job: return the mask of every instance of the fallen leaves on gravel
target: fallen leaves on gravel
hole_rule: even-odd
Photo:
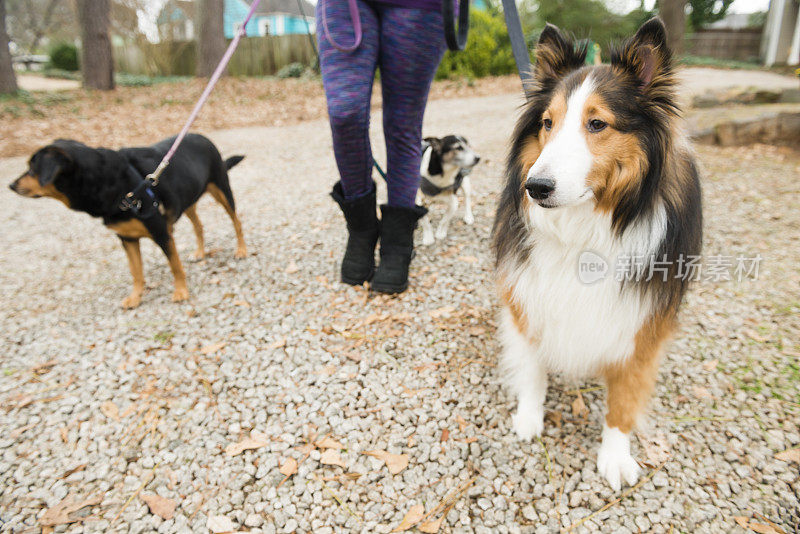
[[[230,457],[236,456],[246,450],[257,449],[265,446],[269,444],[269,440],[267,436],[259,432],[253,431],[249,437],[236,443],[229,444],[225,449],[226,454]]]
[[[173,519],[176,503],[174,500],[154,494],[145,494],[140,497],[147,504],[152,514],[153,514],[165,520]]]
[[[66,471],[66,472],[59,478],[64,479],[77,472],[83,471],[87,466],[88,464],[84,463],[76,466]]]
[[[383,461],[391,474],[395,475],[403,471],[409,465],[409,455],[405,454],[393,454],[386,451],[378,450],[374,450],[363,453]]]
[[[423,504],[418,504],[411,507],[403,518],[400,524],[399,523],[391,532],[401,532],[410,529],[424,517],[425,510]]]
[[[214,353],[220,350],[225,347],[226,343],[224,342],[221,342],[209,345],[201,348],[201,353],[204,355],[209,355]]]
[[[421,523],[418,528],[420,531],[429,534],[436,534],[439,530],[445,518],[444,514],[438,520],[425,522]]]
[[[107,417],[116,421],[120,420],[118,408],[114,403],[110,401],[106,401],[101,404],[100,409],[103,414]]]
[[[280,467],[279,472],[287,477],[291,476],[297,472],[298,466],[298,462],[293,458],[288,458],[286,462]]]
[[[321,440],[316,442],[315,444],[317,448],[324,449],[342,449],[344,448],[342,444],[328,436],[326,436]]]
[[[637,433],[637,436],[644,452],[644,463],[651,467],[655,467],[667,461],[671,457],[669,444],[667,438],[664,434],[646,435],[642,433]]]
[[[215,534],[221,534],[227,532],[231,532],[237,529],[234,523],[226,516],[216,515],[218,516],[209,516],[207,522],[206,526],[209,530],[211,532]]]
[[[336,449],[326,449],[321,455],[320,459],[320,463],[327,465],[336,465],[341,467],[346,468],[346,464],[341,457],[339,453]]]
[[[571,406],[573,415],[576,417],[584,418],[585,419],[589,412],[589,411],[583,399],[582,395],[579,391],[578,394]]]
[[[734,519],[742,528],[761,534],[785,534],[785,532],[773,525],[755,522],[751,519],[744,516],[735,516]]]
[[[85,517],[72,517],[71,514],[87,506],[93,506],[101,503],[104,495],[100,494],[83,500],[77,500],[69,495],[53,507],[45,511],[39,521],[40,525],[45,526],[52,526],[83,521]]]
[[[796,448],[794,449],[789,449],[776,454],[775,457],[780,460],[788,462],[793,462],[800,463],[800,448]]]

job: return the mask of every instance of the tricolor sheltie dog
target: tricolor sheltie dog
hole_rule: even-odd
[[[497,280],[502,306],[500,333],[503,346],[502,360],[518,405],[511,424],[519,437],[528,441],[542,432],[548,372],[559,372],[569,377],[600,376],[606,381],[608,410],[598,453],[598,470],[615,490],[637,481],[640,469],[631,454],[629,436],[653,389],[662,347],[675,327],[677,312],[689,280],[680,273],[685,259],[700,254],[702,233],[701,192],[693,155],[678,128],[679,113],[674,90],[676,83],[662,21],[653,18],[611,55],[611,65],[585,66],[585,52],[552,25],[546,25],[536,48],[533,91],[517,125],[507,166],[507,181],[499,203],[493,234]],[[591,267],[588,278],[581,269]]]

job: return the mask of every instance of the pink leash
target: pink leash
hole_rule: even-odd
[[[186,135],[222,74],[236,49],[241,39],[246,33],[246,27],[254,13],[260,1],[261,0],[254,0],[247,15],[212,75],[183,128],[162,160],[154,172],[148,175],[146,179],[152,182],[152,185],[157,185],[160,176],[169,164],[171,159]]]
[[[332,46],[338,50],[344,52],[351,52],[357,49],[360,45],[363,35],[360,17],[356,0],[347,0],[354,33],[354,44],[350,46],[343,46],[336,42],[330,35],[327,19],[327,2],[324,0],[318,0],[324,3],[321,5],[322,17],[321,15],[325,36]]]

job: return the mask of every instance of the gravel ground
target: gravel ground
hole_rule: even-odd
[[[762,255],[758,281],[698,283],[686,300],[682,328],[669,349],[647,422],[633,448],[645,468],[643,481],[620,500],[596,472],[595,458],[603,418],[604,391],[593,382],[577,385],[554,378],[546,404],[548,425],[540,442],[520,443],[510,429],[512,400],[501,386],[496,367],[495,313],[488,240],[505,149],[520,98],[505,96],[432,102],[425,134],[463,133],[484,157],[472,177],[476,194],[474,227],[455,219],[448,240],[418,251],[409,292],[391,299],[336,283],[336,266],[345,238],[342,221],[328,194],[335,172],[327,124],[319,120],[280,128],[251,128],[210,133],[225,155],[247,154],[231,178],[252,255],[236,262],[232,227],[221,209],[207,198],[199,209],[213,255],[197,264],[187,262],[195,244],[188,221],[177,225],[177,242],[187,270],[191,300],[177,305],[169,301],[173,283],[164,259],[151,242],[143,246],[148,289],[138,310],[118,308],[131,283],[119,241],[86,215],[70,212],[53,200],[32,201],[0,192],[0,248],[3,252],[0,381],[0,531],[38,532],[64,498],[90,503],[64,518],[76,523],[54,526],[56,532],[199,532],[231,530],[258,532],[390,532],[409,513],[430,512],[425,529],[443,532],[554,532],[588,518],[575,531],[634,532],[744,532],[742,525],[775,523],[787,531],[798,514],[798,465],[785,450],[800,447],[799,289],[797,236],[800,225],[800,156],[770,147],[698,149],[705,178],[707,255]],[[152,513],[142,497],[156,495],[177,506],[170,520]],[[4,184],[24,168],[23,157],[1,160],[0,178]],[[230,445],[252,446],[240,453]]]

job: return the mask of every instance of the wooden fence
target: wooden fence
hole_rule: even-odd
[[[704,29],[696,32],[688,37],[687,48],[691,55],[722,59],[746,61],[758,61],[763,28],[745,28],[743,29]]]
[[[229,64],[228,73],[235,76],[254,76],[273,75],[286,65],[297,62],[306,65],[313,65],[317,58],[308,36],[304,34],[243,38]],[[167,41],[162,43],[127,44],[114,47],[115,66],[118,72],[155,76],[159,75],[164,76],[180,75],[193,76],[196,70],[197,52],[196,41]]]

